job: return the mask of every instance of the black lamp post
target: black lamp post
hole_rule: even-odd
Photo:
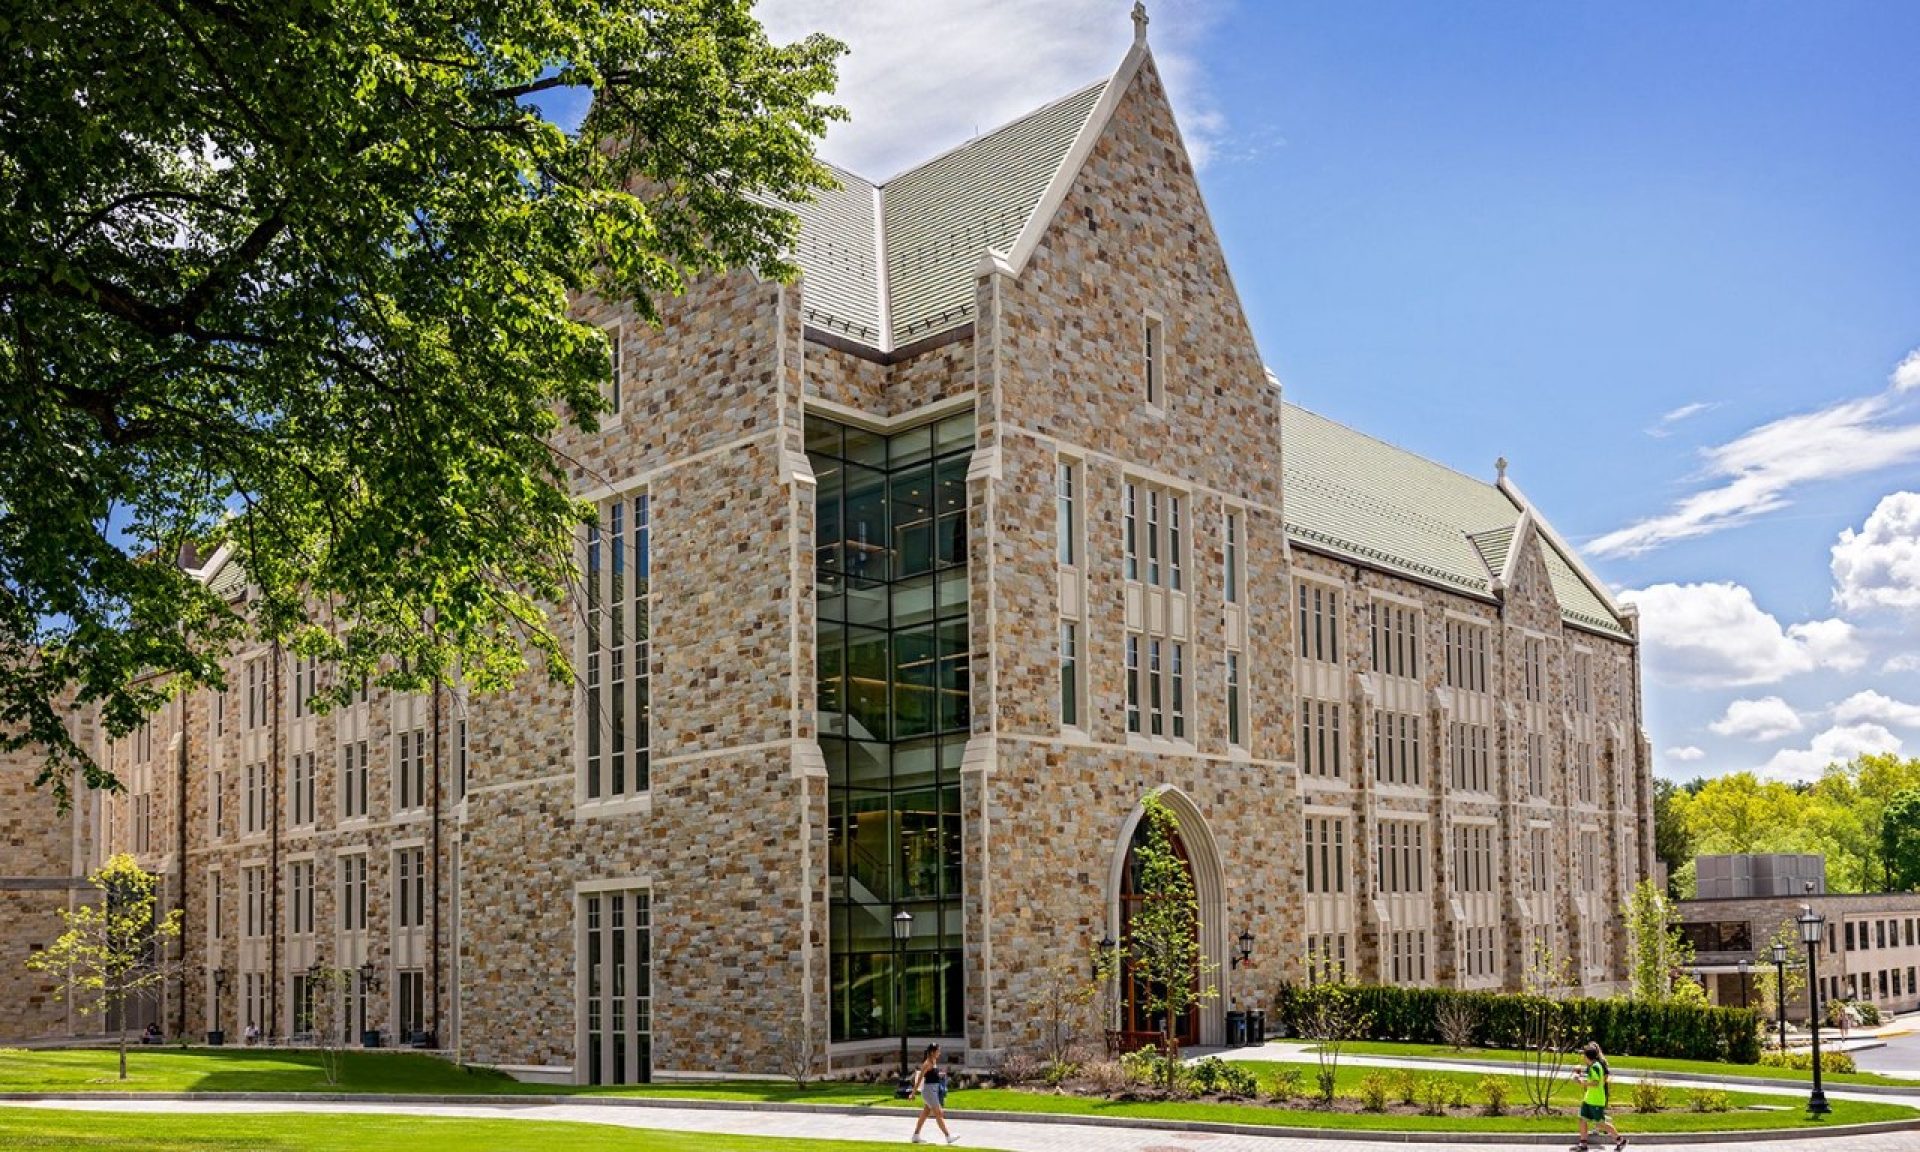
[[[1823,936],[1824,918],[1807,905],[1797,919],[1802,939],[1808,950],[1810,1019],[1812,1042],[1812,1058],[1813,1086],[1808,1107],[1811,1115],[1826,1115],[1830,1109],[1824,1094],[1822,1081],[1817,963],[1817,949]]]
[[[1737,968],[1741,979],[1742,995],[1742,1008],[1746,1010],[1749,1006],[1749,985],[1750,963],[1746,958],[1740,958],[1737,963]]]
[[[908,1071],[908,1032],[904,1006],[904,986],[905,982],[904,959],[905,949],[912,932],[912,915],[902,907],[892,918],[893,938],[895,953],[894,977],[895,1007],[900,1033],[899,1068],[899,1096],[904,1097],[910,1095],[910,1081]]]
[[[1779,1032],[1779,1049],[1783,1055],[1786,1051],[1786,1026],[1784,1002],[1784,972],[1788,957],[1788,946],[1783,942],[1776,941],[1772,946],[1772,957],[1776,970],[1777,1015]]]
[[[1091,963],[1091,975],[1095,980],[1100,977],[1103,964],[1113,953],[1117,945],[1110,935],[1104,935],[1096,946],[1097,950]]]

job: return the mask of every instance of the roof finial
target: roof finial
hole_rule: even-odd
[[[1504,480],[1509,463],[1506,457],[1501,456],[1496,459],[1495,464],[1497,476],[1497,480]]]
[[[1145,42],[1148,17],[1145,4],[1140,0],[1136,0],[1133,6],[1131,15],[1135,28],[1135,43]]]

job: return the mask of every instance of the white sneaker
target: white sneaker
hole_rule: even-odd
[[[911,1143],[918,1144],[926,1143],[925,1139],[920,1133],[915,1133],[911,1138]]]
[[[952,1135],[947,1138],[946,1143],[949,1145],[953,1145],[958,1143],[958,1139],[957,1135]]]

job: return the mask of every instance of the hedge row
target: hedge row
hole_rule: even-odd
[[[1352,1000],[1365,1017],[1362,1039],[1444,1043],[1437,1026],[1442,1004],[1464,1001],[1473,1011],[1473,1044],[1483,1047],[1514,1049],[1527,1047],[1527,1024],[1533,1010],[1541,1007],[1558,1015],[1565,1046],[1596,1040],[1609,1054],[1720,1061],[1743,1064],[1758,1063],[1760,1052],[1757,1014],[1751,1010],[1672,1004],[1652,1004],[1626,999],[1547,999],[1528,995],[1435,988],[1358,985],[1349,989]],[[1275,1006],[1278,1023],[1290,1035],[1299,1035],[1299,1012],[1313,992],[1290,984],[1282,986]]]

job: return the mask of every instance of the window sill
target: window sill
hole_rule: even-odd
[[[1129,732],[1127,736],[1127,748],[1134,750],[1161,753],[1191,753],[1195,751],[1193,740],[1183,737],[1158,736]]]
[[[620,798],[590,800],[577,797],[573,817],[575,822],[649,814],[654,806],[651,791]]]

